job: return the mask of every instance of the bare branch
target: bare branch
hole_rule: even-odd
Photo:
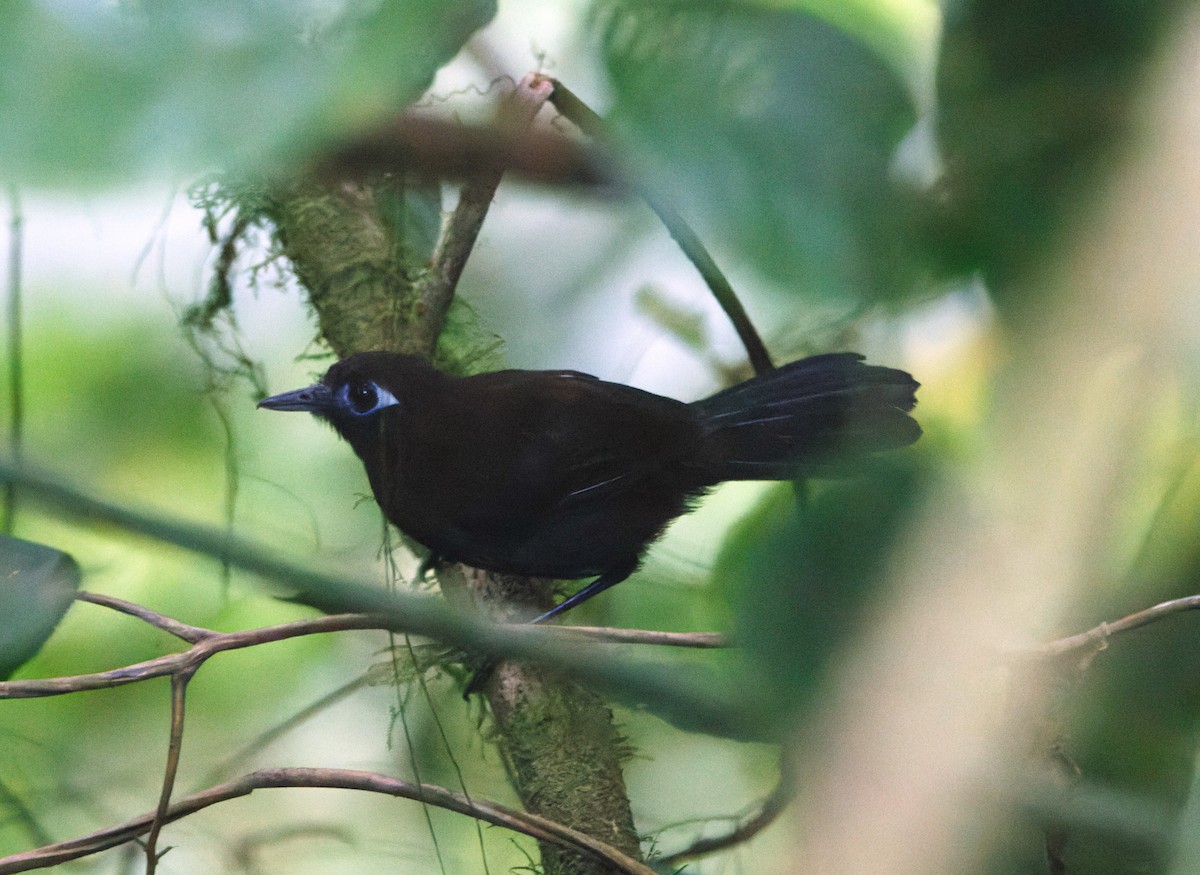
[[[1022,651],[1022,655],[1048,658],[1091,647],[1099,649],[1106,645],[1107,639],[1113,635],[1131,631],[1158,621],[1173,614],[1200,609],[1200,595],[1192,595],[1160,603],[1111,622],[1102,623],[1089,630],[1056,640]]]
[[[0,456],[0,482],[13,481],[25,489],[29,498],[66,516],[89,524],[104,523],[213,558],[254,575],[279,582],[292,599],[334,615],[304,622],[307,633],[355,628],[378,628],[424,636],[483,656],[519,659],[552,664],[557,672],[572,676],[617,700],[635,704],[654,701],[658,712],[689,727],[741,738],[761,738],[772,734],[769,705],[755,690],[746,687],[714,689],[711,683],[698,683],[670,667],[628,659],[616,654],[599,661],[586,649],[553,641],[534,628],[501,628],[465,611],[451,609],[433,595],[387,590],[344,576],[322,572],[275,557],[261,546],[228,533],[157,514],[139,511],[82,492],[73,485]],[[172,673],[192,656],[174,655],[79,679],[38,680],[0,683],[0,698],[58,695],[80,689],[98,689]],[[211,639],[196,646],[229,649],[258,643],[261,631]],[[294,636],[281,626],[268,640]]]
[[[602,643],[625,644],[636,644],[705,649],[729,648],[735,646],[728,636],[722,633],[710,632],[677,632],[609,627],[581,626],[545,626],[540,628],[550,635],[567,638],[578,638]]]
[[[144,847],[144,852],[147,862],[146,871],[147,875],[155,875],[160,854],[157,849],[158,838],[170,809],[170,801],[180,761],[186,705],[186,691],[188,683],[193,675],[193,671],[182,671],[172,675],[171,720],[168,753],[159,800]]]
[[[138,604],[107,595],[82,591],[76,594],[77,600],[103,606],[137,618],[190,643],[194,643],[221,634],[216,632],[187,624],[158,613]]]
[[[508,163],[497,156],[491,161],[481,164],[462,187],[458,203],[438,242],[430,270],[419,284],[418,297],[423,314],[414,327],[419,332],[418,345],[428,357],[433,355],[460,277],[477,238]],[[500,126],[514,145],[522,136],[553,91],[552,81],[538,74],[527,74],[501,109]]]
[[[48,697],[90,690],[111,688],[150,679],[194,671],[215,653],[278,641],[300,636],[350,630],[388,628],[388,621],[381,616],[368,614],[346,614],[317,617],[268,627],[228,633],[217,633],[196,643],[187,650],[104,672],[64,677],[0,682],[0,699]]]
[[[314,175],[325,180],[364,179],[383,173],[411,171],[433,179],[470,179],[481,167],[502,164],[507,172],[529,182],[551,185],[583,187],[603,193],[616,189],[616,182],[584,144],[550,129],[534,129],[515,143],[510,128],[494,123],[479,125],[422,110],[405,112],[387,125],[339,146],[324,154],[313,168]]]
[[[587,854],[627,875],[654,875],[653,870],[610,846],[583,833],[539,816],[518,811],[496,803],[466,796],[436,785],[412,783],[373,773],[342,769],[286,768],[259,770],[227,783],[218,785],[180,799],[169,807],[162,819],[163,824],[173,822],[217,803],[249,795],[256,790],[280,788],[339,788],[378,793],[422,802],[462,814],[533,837],[539,841],[549,841]],[[129,821],[74,839],[0,858],[0,875],[45,868],[98,853],[133,840],[150,831],[156,813],[147,813]]]

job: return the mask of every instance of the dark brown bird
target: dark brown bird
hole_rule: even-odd
[[[728,480],[779,480],[835,474],[864,456],[913,444],[922,432],[910,415],[918,385],[906,372],[868,364],[856,353],[818,355],[792,363],[696,402],[685,403],[573,371],[502,371],[461,378],[441,373],[419,357],[372,351],[338,361],[316,385],[266,398],[260,408],[307,411],[330,423],[362,459],[375,497],[388,520],[439,557],[492,571],[553,578],[597,578],[535,621],[544,621],[622,581],[634,571],[648,545],[710,487]]]

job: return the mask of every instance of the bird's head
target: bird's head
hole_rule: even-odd
[[[333,365],[319,383],[265,398],[257,406],[272,410],[305,410],[338,426],[367,418],[399,403],[394,393],[379,382],[382,375],[372,377],[371,368],[362,366],[368,362],[355,362],[359,355]]]
[[[334,364],[319,383],[266,398],[256,405],[261,408],[283,411],[306,411],[331,423],[337,431],[347,437],[370,426],[383,411],[397,409],[401,406],[397,396],[404,379],[404,371],[413,365],[412,357],[383,352],[373,352],[355,355]]]

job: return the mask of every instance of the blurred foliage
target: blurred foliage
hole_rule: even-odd
[[[869,475],[830,484],[778,484],[765,494],[761,504],[730,530],[713,572],[733,606],[735,639],[742,643],[753,682],[747,685],[769,694],[782,725],[791,725],[825,682],[832,661],[854,641],[864,624],[872,623],[871,610],[881,602],[881,589],[889,578],[888,563],[919,499],[921,477],[903,462],[890,462],[873,467]]]
[[[1040,2],[1036,0],[951,0],[946,6],[943,46],[938,67],[938,134],[946,169],[943,185],[948,208],[934,237],[935,251],[952,272],[981,270],[1004,318],[1035,321],[1039,310],[1034,289],[1019,281],[1066,240],[1064,232],[1088,207],[1115,155],[1126,149],[1138,118],[1137,100],[1162,39],[1187,4],[1176,0],[1120,0]]]
[[[615,0],[597,4],[597,22],[616,99],[612,120],[631,149],[639,178],[650,191],[677,207],[714,248],[748,260],[765,275],[801,295],[857,302],[899,299],[912,293],[917,265],[911,239],[909,193],[889,172],[896,146],[916,121],[913,96],[897,71],[855,35],[803,11],[709,0],[674,2]]]
[[[34,655],[49,637],[74,599],[80,580],[79,567],[70,555],[44,545],[0,535],[0,680],[7,680],[17,668]]]
[[[166,0],[54,4],[28,0],[7,0],[0,35],[0,113],[7,121],[0,135],[0,162],[9,181],[53,185],[124,181],[152,175],[193,173],[217,165],[228,169],[269,171],[283,162],[302,160],[346,131],[378,122],[418,96],[429,84],[436,70],[456,53],[465,39],[495,14],[495,0],[348,0],[342,3],[278,0],[263,2]]]
[[[925,86],[933,26],[928,4],[821,0],[597,0],[588,19],[615,102],[610,116],[646,189],[680,207],[721,259],[788,290],[791,311],[832,301],[857,314],[880,302],[898,311],[941,290],[942,279],[981,275],[1007,327],[1032,335],[1053,299],[1033,277],[1057,256],[1136,132],[1140,94],[1181,2],[956,0],[948,3],[934,90]],[[6,181],[80,187],[218,168],[233,178],[304,166],[323,146],[387,119],[419,95],[439,68],[494,11],[492,2],[143,2],[58,4],[8,0],[0,36],[0,161]],[[185,507],[191,516],[224,519],[224,468],[232,457],[242,468],[233,524],[303,560],[317,552],[363,574],[374,573],[379,527],[359,465],[328,433],[306,425],[260,427],[245,398],[230,406],[234,450],[200,394],[207,381],[187,345],[139,312],[118,332],[44,313],[26,362],[29,454],[117,496]],[[810,718],[838,660],[875,621],[917,507],[942,466],[965,465],[985,436],[930,435],[915,462],[892,462],[865,478],[807,487],[773,486],[740,521],[714,516],[707,541],[729,530],[712,573],[669,536],[638,576],[578,615],[676,629],[733,627],[743,652],[662,655],[657,664],[718,703],[768,702],[777,730]],[[1186,614],[1114,640],[1088,663],[1055,674],[1046,757],[1059,757],[1064,786],[1005,798],[988,872],[1044,872],[1046,833],[1063,832],[1068,873],[1188,872],[1200,869],[1200,809],[1194,794],[1200,696],[1196,617]],[[20,850],[46,831],[63,838],[152,805],[165,733],[165,692],[150,687],[4,706],[0,735],[0,849]],[[190,779],[374,662],[391,641],[306,640],[213,661],[193,686],[188,742]],[[325,732],[300,733],[286,753],[382,769],[411,768],[392,717],[409,716],[423,777],[504,801],[503,768],[480,751],[474,718],[442,677],[430,676],[431,689],[375,687],[328,714]],[[1081,627],[1197,590],[1200,479],[1189,460],[1174,483],[1146,470],[1133,470],[1143,489],[1112,497],[1112,530],[1094,533],[1097,553],[1146,537],[1136,557],[1079,557],[1088,573],[1103,573],[1070,618]],[[234,590],[223,597],[216,565],[22,511],[20,533],[76,555],[92,585],[196,622],[231,629],[296,617],[302,610]],[[731,812],[771,783],[761,750],[668,732],[651,702],[624,717],[653,753],[628,765],[652,821],[660,808],[700,818]],[[62,675],[152,657],[175,645],[141,624],[81,605],[21,674]],[[442,206],[438,187],[376,191],[390,259],[417,264],[431,252]],[[232,233],[236,217],[278,225],[265,200],[205,188],[199,199],[218,243]],[[671,297],[645,293],[636,305],[698,353],[713,340],[703,320]],[[434,815],[451,871],[476,871],[480,838],[459,819]],[[66,606],[64,592],[30,624],[28,589],[11,609],[0,591],[0,630],[31,627],[39,644]],[[437,871],[423,822],[362,853],[394,866],[396,841]],[[479,351],[489,332],[464,305],[451,314],[449,348]],[[911,177],[898,165],[923,112],[933,119],[936,143]],[[547,254],[544,236],[500,257],[538,273]],[[713,776],[716,747],[751,764],[742,783]],[[193,313],[206,326],[234,304],[229,282]],[[171,853],[182,871],[212,871],[235,863],[188,856],[186,845]],[[327,871],[340,849],[292,858],[290,871]],[[561,321],[526,319],[531,343],[567,331]],[[1162,447],[1148,437],[1148,455],[1196,457],[1194,439]],[[314,823],[345,823],[345,807],[308,802]],[[488,834],[488,858],[520,861],[520,852]],[[680,759],[674,787],[654,774],[656,757]],[[976,423],[951,419],[918,408],[926,426],[970,428]],[[488,275],[479,281],[498,296],[523,292]],[[730,714],[733,729],[755,725],[761,714]],[[69,558],[59,560],[59,584],[74,586]],[[610,281],[629,241],[615,237]],[[360,250],[336,240],[350,272]],[[95,307],[107,290],[91,289],[84,308]],[[895,325],[876,329],[895,344]],[[932,191],[919,186],[944,170]]]

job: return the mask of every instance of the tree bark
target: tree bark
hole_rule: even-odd
[[[372,348],[434,356],[445,313],[424,305],[420,279],[445,272],[443,264],[405,265],[397,258],[403,248],[380,211],[380,194],[366,182],[332,182],[309,177],[276,185],[256,207],[273,222],[279,245],[291,263],[316,312],[321,336],[339,357]],[[595,693],[560,678],[546,667],[504,662],[499,664],[483,687],[497,728],[496,740],[517,792],[529,810],[584,831],[638,859],[643,859],[620,767],[625,745],[607,705]],[[458,577],[494,617],[508,615],[515,605],[550,605],[550,583],[459,568]],[[613,870],[590,858],[545,842],[541,848],[545,875],[605,875]],[[440,240],[433,258],[455,250],[465,259],[462,242]],[[455,571],[443,574],[452,590]]]

